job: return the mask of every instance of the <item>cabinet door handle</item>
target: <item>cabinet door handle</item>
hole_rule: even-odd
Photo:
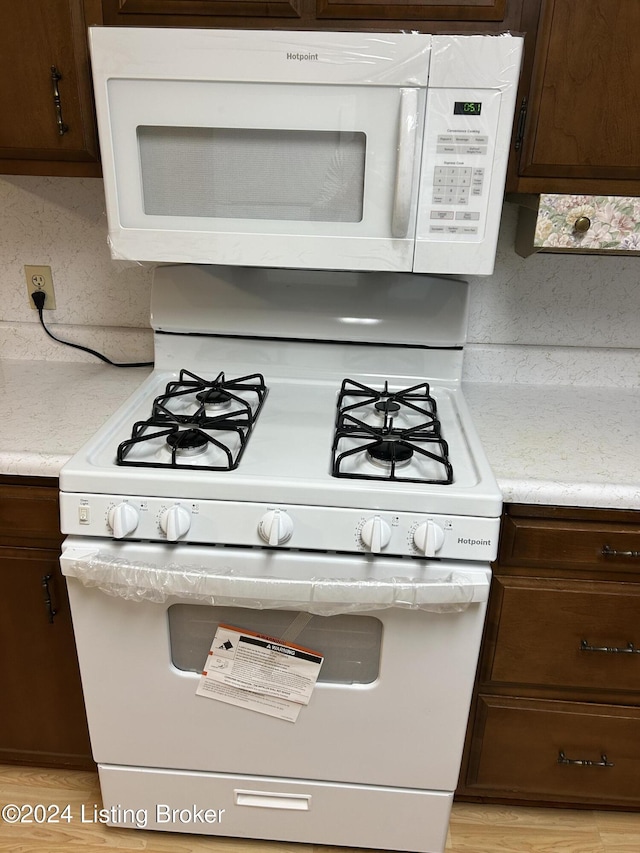
[[[43,589],[45,606],[47,611],[49,624],[54,622],[54,618],[57,614],[57,610],[53,606],[49,585],[49,583],[53,577],[50,573],[42,577],[42,587]]]
[[[611,767],[615,766],[614,763],[609,762],[605,754],[601,754],[600,761],[594,761],[586,759],[569,759],[561,749],[558,756],[557,763],[565,765],[589,766],[600,767]]]
[[[605,557],[625,557],[640,558],[640,551],[631,550],[627,551],[620,551],[613,549],[608,545],[604,545],[601,551],[601,555]]]
[[[69,129],[67,125],[63,122],[61,99],[58,84],[62,77],[56,66],[51,66],[51,78],[53,89],[53,96],[58,132],[60,136],[64,135]]]
[[[629,642],[626,647],[598,647],[590,645],[587,640],[582,639],[580,643],[580,651],[612,653],[617,654],[640,654],[640,649],[635,647],[633,643]]]

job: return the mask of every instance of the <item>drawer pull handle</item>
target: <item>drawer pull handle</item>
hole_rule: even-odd
[[[640,558],[640,551],[631,550],[627,551],[620,551],[613,549],[608,545],[604,545],[601,551],[601,555],[605,557],[623,557]]]
[[[633,643],[629,642],[626,647],[596,647],[589,644],[587,640],[581,640],[580,647],[581,651],[610,653],[619,654],[640,654],[640,649],[635,647]]]
[[[565,765],[591,766],[598,767],[613,767],[615,765],[607,760],[607,756],[602,753],[600,761],[594,761],[586,759],[571,759],[567,757],[563,751],[560,751],[558,756],[557,763]]]

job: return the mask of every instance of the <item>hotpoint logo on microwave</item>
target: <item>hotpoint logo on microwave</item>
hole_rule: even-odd
[[[318,61],[319,57],[319,53],[301,53],[287,52],[286,56],[287,60],[300,61]]]

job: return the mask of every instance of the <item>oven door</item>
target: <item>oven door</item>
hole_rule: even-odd
[[[94,757],[97,763],[298,778],[409,788],[455,790],[489,587],[490,568],[471,564],[284,551],[92,541],[68,538],[60,564],[67,579]],[[315,614],[294,642],[325,655],[320,680],[294,724],[195,694],[218,623],[281,637],[300,611]]]

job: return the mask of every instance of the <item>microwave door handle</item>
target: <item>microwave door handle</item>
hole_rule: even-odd
[[[418,115],[418,89],[403,88],[401,92],[400,111],[400,121],[398,137],[398,149],[396,178],[391,227],[392,236],[396,238],[405,238],[408,233],[413,185],[413,176],[416,150]]]

